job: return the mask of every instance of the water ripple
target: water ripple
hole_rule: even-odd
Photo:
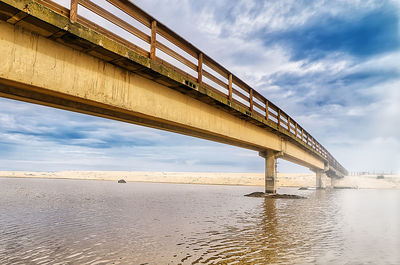
[[[280,191],[308,196],[307,200],[275,200],[246,197],[242,195],[258,189],[253,187],[240,187],[136,183],[119,184],[110,182],[92,181],[21,179],[0,179],[0,264],[296,264],[399,264],[400,235],[398,225],[400,220],[399,191],[298,191],[292,188]],[[370,238],[381,245],[372,244]]]

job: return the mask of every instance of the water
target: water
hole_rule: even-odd
[[[248,187],[137,183],[121,184],[103,181],[33,179],[14,179],[0,178],[0,264],[400,264],[400,190],[357,190],[301,191],[294,189],[280,189],[279,192],[303,195],[309,197],[303,200],[251,198],[242,195],[255,191],[262,191],[261,187]]]

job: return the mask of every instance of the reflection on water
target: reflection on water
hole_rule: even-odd
[[[135,183],[120,184],[112,182],[71,180],[20,179],[0,178],[0,264],[400,264],[400,191],[390,190],[357,190],[301,191],[294,189],[281,189],[282,192],[307,196],[305,200],[277,200],[243,197],[247,192],[262,191],[260,187],[246,187]]]

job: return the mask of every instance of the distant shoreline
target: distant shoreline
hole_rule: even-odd
[[[239,173],[193,172],[150,172],[114,171],[70,171],[48,172],[18,171],[0,171],[0,178],[31,178],[54,179],[94,180],[113,181],[117,181],[123,179],[128,182],[174,183],[177,184],[192,184],[215,185],[244,186],[264,186],[264,173]],[[383,179],[377,179],[375,175],[362,175],[360,176],[348,176],[335,182],[335,186],[339,188],[347,187],[363,189],[400,189],[400,175],[388,175]],[[278,187],[315,187],[315,175],[311,173],[278,173],[278,179],[277,183]]]
[[[192,172],[141,172],[119,171],[70,171],[48,172],[16,171],[0,171],[0,177],[17,178],[31,178],[54,179],[98,180],[109,181],[116,181],[123,179],[128,182],[142,182],[165,183],[188,184],[223,185],[244,186],[264,186],[264,173],[236,173]],[[305,186],[312,187],[315,183],[315,176],[312,174],[299,174],[293,173],[291,174],[278,174],[278,186],[287,187],[294,187]]]
[[[250,184],[246,185],[237,184],[215,183],[199,183],[183,182],[163,181],[165,182],[159,181],[149,181],[133,180],[131,181],[125,181],[128,183],[149,183],[170,184],[180,184],[185,185],[189,184],[194,185],[205,185],[226,186],[246,186],[263,187],[263,185],[255,185]],[[67,180],[88,181],[101,181],[114,182],[118,182],[113,180],[99,179],[94,179],[72,178],[68,178],[48,177],[44,177],[40,176],[36,177],[10,176],[4,176],[0,175],[0,179],[2,178],[7,179],[5,178],[12,179],[39,179],[46,180],[44,179],[61,180]]]

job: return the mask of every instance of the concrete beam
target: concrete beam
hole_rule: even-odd
[[[345,175],[341,172],[337,170],[331,166],[329,165],[325,171],[328,176],[329,177],[333,179],[334,178],[343,178],[344,176]]]
[[[215,106],[184,94],[172,87],[161,84],[150,78],[146,78],[133,72],[107,62],[39,35],[23,28],[0,21],[0,56],[2,60],[0,67],[0,92],[1,96],[89,114],[175,132],[256,150],[272,150],[283,154],[282,158],[294,161],[299,164],[315,168],[324,169],[324,160],[298,145],[282,137],[275,132],[256,125]]]

